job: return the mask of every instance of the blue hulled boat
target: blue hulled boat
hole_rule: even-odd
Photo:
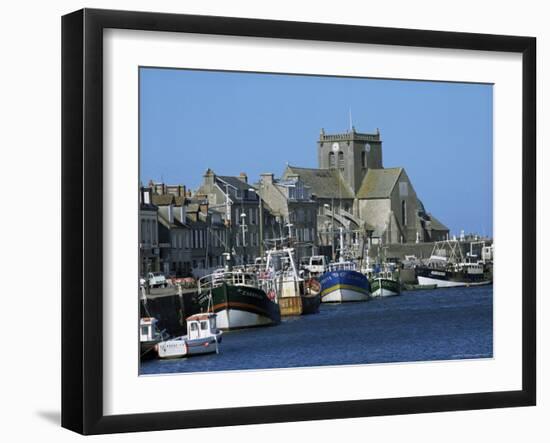
[[[321,286],[321,302],[335,302],[364,301],[368,300],[370,296],[370,285],[367,277],[356,269],[356,262],[344,259],[345,253],[343,234],[343,229],[340,227],[340,256],[339,261],[328,265],[328,269],[319,279]]]
[[[329,269],[321,276],[319,280],[321,284],[321,302],[327,302],[367,301],[370,296],[370,285],[366,276],[357,271],[355,263],[347,261],[341,261],[329,265]]]

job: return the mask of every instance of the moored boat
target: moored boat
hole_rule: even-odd
[[[357,270],[357,265],[354,261],[345,259],[346,253],[344,245],[344,238],[343,229],[340,227],[340,254],[338,262],[329,263],[327,270],[319,279],[321,286],[321,301],[325,303],[337,302],[368,301],[371,289],[367,277]]]
[[[367,277],[356,270],[355,262],[345,261],[329,264],[328,269],[319,279],[321,286],[321,301],[325,303],[335,302],[367,301],[370,296],[370,285]]]
[[[216,314],[212,313],[202,313],[191,316],[186,319],[188,332],[187,335],[160,342],[155,347],[159,358],[177,358],[210,353],[219,352],[219,345],[222,340],[222,331],[217,328],[216,319]]]
[[[419,285],[436,285],[437,288],[458,287],[487,285],[492,284],[492,276],[483,260],[475,260],[473,256],[469,255],[467,259],[464,258],[459,241],[449,241],[437,242],[434,246],[431,257],[426,264],[416,267],[415,272]]]
[[[456,287],[473,286],[488,285],[492,283],[492,279],[485,273],[482,264],[459,263],[459,264],[442,267],[432,267],[426,266],[416,268],[416,275],[419,285],[425,286],[428,285],[436,285],[437,288]]]
[[[261,277],[273,283],[274,290],[277,296],[276,299],[280,310],[281,316],[286,316],[303,315],[317,313],[321,302],[320,293],[320,285],[314,278],[305,279],[299,275],[295,262],[293,248],[284,247],[279,249],[275,248],[268,251],[266,261],[265,269],[260,272]]]
[[[385,263],[373,265],[375,266],[368,270],[367,274],[371,287],[371,297],[383,297],[401,295],[401,285],[397,276],[397,272],[393,264],[384,262]]]
[[[399,281],[392,278],[388,278],[377,276],[370,280],[371,290],[371,295],[374,297],[383,297],[400,295],[401,291]]]
[[[153,358],[154,354],[153,350],[157,344],[168,337],[167,332],[158,330],[158,320],[153,317],[144,317],[140,319],[140,358],[143,359]]]
[[[268,282],[258,282],[255,274],[245,272],[240,271],[224,271],[205,276],[198,281],[198,302],[202,312],[213,312],[217,314],[217,326],[222,329],[233,329],[278,324],[280,320],[280,311],[275,299],[275,292]]]

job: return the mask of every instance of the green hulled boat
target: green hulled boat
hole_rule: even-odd
[[[206,276],[199,280],[199,292],[198,301],[202,312],[213,312],[217,314],[217,324],[220,329],[233,329],[278,324],[280,320],[280,313],[279,306],[276,302],[276,295],[266,282],[259,283],[254,274],[241,271],[226,271]]]
[[[399,281],[392,278],[375,277],[370,280],[371,290],[371,297],[377,297],[394,296],[400,294],[401,290]]]

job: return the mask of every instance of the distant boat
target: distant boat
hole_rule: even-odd
[[[278,324],[280,320],[280,311],[276,299],[275,292],[268,282],[263,282],[264,287],[260,287],[260,283],[254,273],[245,272],[241,270],[230,271],[223,270],[199,279],[198,284],[198,301],[200,308],[203,312],[213,312],[217,314],[217,326],[222,329],[233,329]]]
[[[478,260],[471,256],[465,259],[462,253],[461,247],[459,242],[455,240],[451,241],[447,240],[435,244],[430,258],[425,265],[417,266],[415,270],[416,275],[419,285],[435,285],[439,288],[473,286],[487,285],[492,283],[492,276],[483,260]]]
[[[371,288],[368,280],[366,276],[357,270],[357,264],[353,261],[344,259],[345,254],[343,236],[343,229],[340,227],[340,257],[338,262],[329,263],[327,271],[318,279],[321,285],[321,301],[325,303],[338,302],[365,301],[369,299]]]
[[[368,270],[367,276],[371,286],[371,297],[383,297],[401,295],[401,285],[396,275],[395,266],[390,263],[383,263],[380,265],[377,264]]]
[[[190,316],[186,319],[187,325],[187,335],[160,342],[155,347],[159,358],[178,358],[202,354],[214,353],[219,353],[219,345],[222,340],[222,331],[217,328],[216,321],[216,314],[212,313],[203,313]]]

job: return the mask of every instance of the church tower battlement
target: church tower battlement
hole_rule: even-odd
[[[352,129],[344,133],[336,134],[326,134],[322,128],[318,142],[318,160],[320,169],[335,169],[339,170],[343,177],[355,194],[358,191],[369,168],[375,169],[379,169],[383,168],[382,161],[382,141],[380,137],[380,131],[377,129],[376,133],[358,133],[353,126]]]

